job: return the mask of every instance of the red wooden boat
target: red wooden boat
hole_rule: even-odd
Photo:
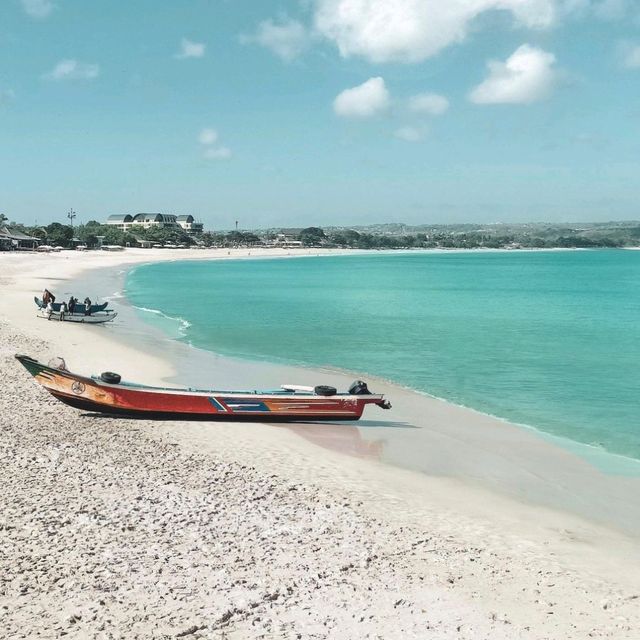
[[[46,365],[28,356],[19,354],[15,356],[37,381],[55,397],[66,404],[85,411],[150,419],[211,420],[237,421],[242,420],[268,422],[296,421],[359,420],[366,405],[374,404],[388,410],[391,405],[382,395],[371,394],[364,382],[356,381],[346,393],[337,393],[335,388],[326,386],[308,387],[286,386],[276,391],[218,391],[146,386],[122,381],[117,373],[105,372],[99,376],[85,377],[70,372],[62,359],[58,358]]]

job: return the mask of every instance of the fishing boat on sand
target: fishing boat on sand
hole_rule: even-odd
[[[366,405],[372,404],[388,410],[391,406],[384,396],[371,393],[363,381],[355,381],[347,392],[339,393],[335,388],[323,385],[312,387],[284,384],[280,389],[271,391],[226,391],[147,386],[122,381],[120,375],[106,371],[99,376],[86,377],[69,372],[63,359],[57,358],[46,365],[28,356],[17,354],[16,357],[35,379],[57,399],[75,408],[92,412],[150,419],[253,421],[270,422],[359,420]]]
[[[100,304],[92,304],[90,307],[90,312],[91,314],[103,311],[106,309],[109,303],[105,302]],[[75,307],[74,312],[84,314],[86,311],[86,305],[78,302]],[[41,299],[34,295],[34,301],[38,308],[44,309],[46,306]],[[52,307],[55,312],[59,312],[61,307],[62,303],[56,302],[52,302]]]
[[[102,313],[96,313],[92,315],[86,315],[83,313],[74,313],[64,312],[62,319],[60,313],[54,311],[49,314],[46,310],[41,310],[37,315],[39,317],[53,321],[58,321],[88,324],[98,324],[112,321],[118,315],[117,312],[109,311]]]

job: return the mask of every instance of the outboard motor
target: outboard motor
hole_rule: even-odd
[[[371,395],[367,385],[364,381],[358,380],[354,382],[349,386],[348,393],[352,395]]]

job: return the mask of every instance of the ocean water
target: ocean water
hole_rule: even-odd
[[[474,409],[629,457],[640,459],[640,252],[616,250],[604,251],[396,253],[304,258],[160,263],[136,267],[126,278],[126,295],[142,316],[174,338],[222,354],[251,359],[340,368],[384,378]]]

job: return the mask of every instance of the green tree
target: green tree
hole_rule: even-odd
[[[361,236],[361,234],[354,230],[348,229],[339,232],[333,235],[331,239],[336,245],[341,246],[352,247],[357,246]]]
[[[200,236],[200,240],[208,247],[215,246],[222,246],[224,243],[224,237],[222,234],[210,232],[205,232]]]
[[[108,225],[102,225],[99,230],[101,232],[95,235],[104,236],[102,241],[104,245],[115,245],[124,246],[125,244],[124,238],[125,234],[122,230],[116,228],[116,227]]]
[[[231,245],[252,245],[256,244],[260,242],[260,238],[255,234],[250,232],[236,231],[232,231],[227,234],[226,239],[226,244]]]
[[[322,229],[318,227],[309,227],[304,229],[300,232],[299,237],[300,241],[306,246],[317,246],[321,244],[326,239],[326,235]]]
[[[377,241],[376,237],[370,234],[361,234],[357,241],[356,248],[363,249],[372,249],[377,247]]]
[[[47,242],[54,246],[68,247],[72,245],[71,241],[73,237],[73,230],[70,226],[55,222],[45,227]]]
[[[181,244],[191,244],[192,240],[186,232],[180,228],[160,227],[156,226],[142,231],[139,234],[136,230],[135,235],[142,237],[147,240],[157,243],[164,244],[168,243]]]
[[[47,233],[44,227],[27,227],[24,232],[43,241],[47,239]]]
[[[81,241],[81,243],[89,247],[94,247],[98,245],[97,235],[103,235],[100,231],[100,225],[97,223],[93,224],[90,222],[88,223],[79,225],[76,229],[75,234],[77,238]]]
[[[90,248],[95,248],[98,244],[98,236],[90,233],[86,233],[81,241],[83,244]]]

